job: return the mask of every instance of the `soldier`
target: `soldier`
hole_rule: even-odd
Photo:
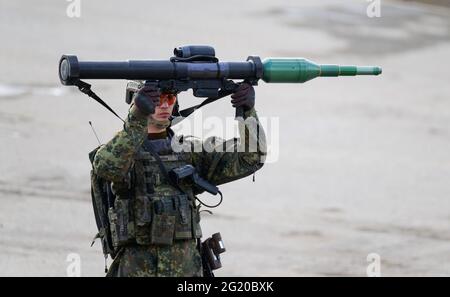
[[[250,84],[242,83],[231,96],[233,107],[244,107],[244,121],[239,121],[240,141],[234,139],[218,144],[216,138],[209,138],[200,148],[180,152],[173,149],[173,143],[188,144],[190,148],[195,148],[198,142],[175,136],[170,127],[173,110],[178,108],[177,94],[164,92],[154,87],[143,86],[133,95],[133,102],[122,131],[118,132],[113,139],[98,149],[93,159],[93,170],[95,174],[111,183],[112,192],[115,196],[114,207],[109,209],[108,215],[112,240],[115,251],[115,258],[108,271],[107,276],[202,276],[202,261],[198,248],[198,240],[202,235],[200,225],[199,205],[195,195],[202,192],[189,178],[177,184],[170,181],[166,171],[188,164],[192,165],[200,176],[214,185],[218,185],[239,179],[252,174],[262,167],[266,150],[264,132],[258,121],[255,109],[255,91]],[[241,147],[246,143],[257,143],[257,149],[251,151],[248,145]],[[204,149],[208,145],[216,145],[216,150]],[[248,125],[247,119],[253,119],[257,125]]]

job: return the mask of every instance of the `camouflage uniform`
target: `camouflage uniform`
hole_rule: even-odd
[[[157,193],[162,198],[167,193],[181,192],[171,185],[155,170],[149,177],[145,169],[149,163],[139,161],[140,156],[146,156],[146,152],[142,150],[143,144],[147,139],[148,135],[147,130],[148,118],[142,115],[136,107],[132,106],[124,125],[124,129],[116,134],[114,138],[98,150],[94,158],[94,173],[112,183],[113,192],[119,197],[115,205],[130,201],[130,210],[126,212],[125,221],[131,223],[118,231],[128,234],[127,240],[117,244],[117,254],[106,276],[202,276],[201,258],[197,246],[197,239],[202,236],[199,224],[200,219],[198,207],[195,202],[195,197],[200,191],[196,190],[193,185],[185,184],[182,188],[191,199],[187,200],[193,213],[188,215],[189,227],[178,229],[179,219],[178,214],[175,222],[164,221],[163,225],[175,223],[174,241],[167,244],[154,244],[153,239],[149,239],[148,225],[144,224],[151,220],[137,221],[135,217],[142,218],[150,215],[146,213],[140,214],[147,203],[148,193],[144,187],[134,189],[133,175],[139,182],[139,177],[145,175],[144,181],[152,180],[152,185],[151,193]],[[243,121],[239,121],[239,128],[240,138],[246,140],[247,146],[241,146],[244,142],[234,139],[222,142],[213,137],[208,139],[202,144],[195,140],[176,139],[193,148],[200,144],[201,150],[195,150],[177,154],[183,162],[165,162],[163,158],[166,154],[170,157],[174,152],[158,152],[168,170],[180,164],[188,163],[193,165],[201,177],[216,185],[226,183],[250,175],[262,167],[266,150],[264,131],[259,125],[256,112],[254,108],[245,112],[244,118],[252,121],[258,125],[246,125]],[[249,150],[248,144],[257,143],[257,150]],[[113,214],[109,220],[117,219],[117,214]],[[151,236],[155,236],[154,229],[153,224]],[[156,219],[153,213],[151,221]],[[129,213],[134,218],[129,218]]]

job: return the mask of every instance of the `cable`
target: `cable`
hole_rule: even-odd
[[[223,196],[221,192],[219,190],[218,192],[220,196],[220,200],[217,204],[212,206],[210,205],[208,205],[204,203],[198,198],[196,196],[196,198],[199,202],[202,205],[209,208],[213,208],[217,207],[221,204],[223,200]]]

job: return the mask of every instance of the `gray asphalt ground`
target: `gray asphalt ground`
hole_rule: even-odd
[[[250,177],[222,187],[225,199],[220,207],[202,218],[204,235],[221,231],[227,250],[218,276],[366,276],[368,253],[380,255],[382,276],[450,276],[450,86],[450,12],[448,8],[409,2],[381,1],[381,18],[369,18],[366,14],[368,2],[363,0],[285,1],[254,0],[250,1],[81,1],[81,18],[70,18],[66,15],[67,1],[45,0],[36,2],[0,0],[0,177],[0,276],[65,276],[70,252],[80,254],[82,276],[103,276],[103,259],[98,241],[91,249],[90,242],[96,230],[90,199],[88,152],[98,145],[87,121],[92,121],[103,143],[121,129],[121,123],[99,105],[73,88],[60,86],[56,66],[62,54],[75,54],[86,60],[168,59],[176,46],[188,44],[211,44],[222,61],[244,61],[248,55],[294,57],[305,57],[320,63],[378,65],[384,68],[380,77],[322,78],[303,84],[261,84],[256,88],[259,117],[265,118],[272,159],[256,176],[255,184]],[[124,116],[128,110],[124,100],[125,81],[92,81],[96,91]],[[227,99],[204,108],[202,116],[230,117],[235,113]],[[183,107],[199,101],[190,94],[183,94],[180,99]]]

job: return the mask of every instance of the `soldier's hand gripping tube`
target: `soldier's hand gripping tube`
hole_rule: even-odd
[[[200,251],[201,253],[203,267],[204,277],[215,277],[212,271],[218,269],[222,267],[220,256],[220,254],[224,253],[226,250],[223,243],[220,233],[215,233],[209,238],[204,241],[201,245]]]

